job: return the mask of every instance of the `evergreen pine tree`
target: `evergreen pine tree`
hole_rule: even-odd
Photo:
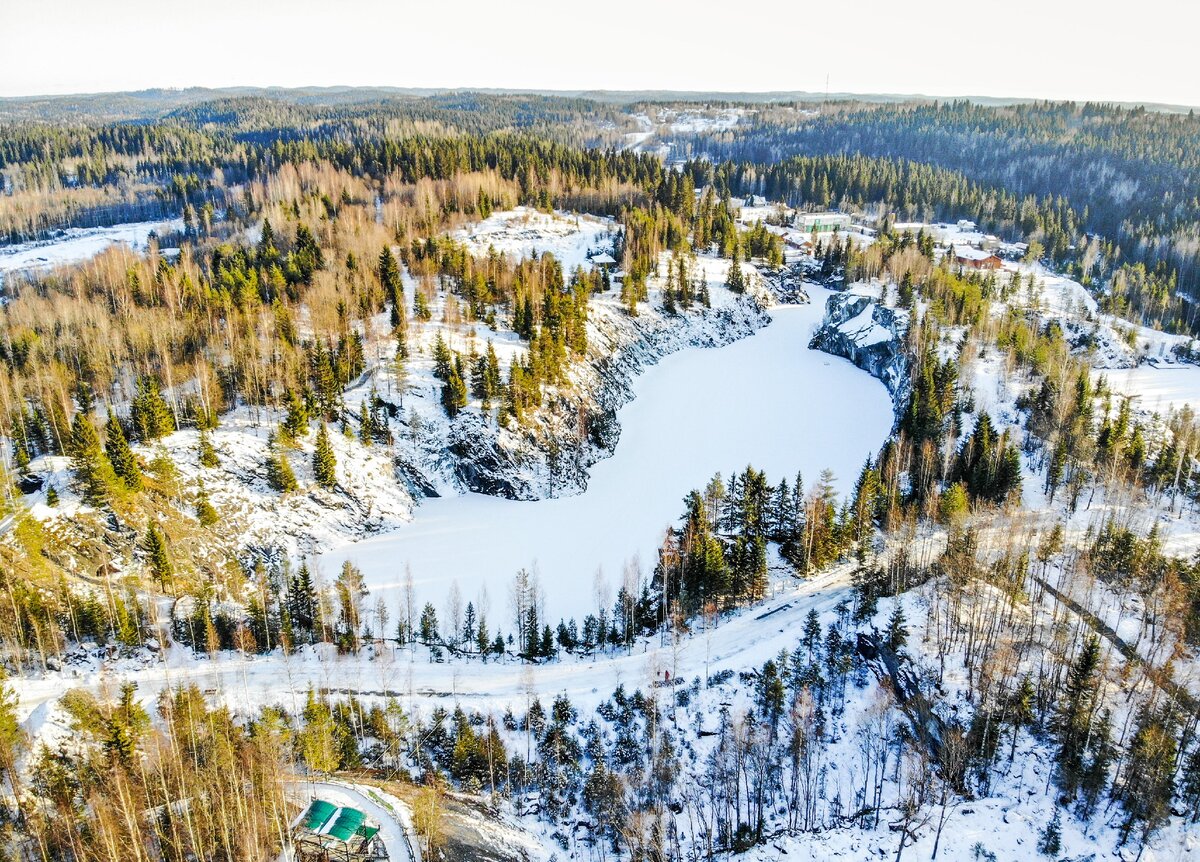
[[[373,418],[365,398],[360,406],[359,425],[359,438],[361,443],[366,446],[370,446],[373,441],[374,433],[374,427]]]
[[[158,381],[152,376],[147,375],[140,378],[137,385],[137,392],[131,404],[131,419],[137,438],[143,442],[155,440],[173,431],[175,426],[172,412],[160,393]]]
[[[1037,848],[1039,853],[1056,860],[1061,849],[1061,816],[1060,811],[1056,809],[1053,816],[1040,833]]]
[[[281,430],[286,437],[288,442],[307,435],[310,418],[308,408],[303,399],[294,390],[289,390],[287,394],[287,414],[281,426]],[[318,359],[318,363],[324,367],[324,362]],[[323,350],[319,356],[324,356]]]
[[[456,368],[452,367],[449,372],[448,378],[442,388],[441,398],[442,404],[448,416],[453,419],[467,405],[468,397],[466,385]]]
[[[424,321],[430,320],[432,315],[426,298],[419,286],[414,292],[414,315],[417,320]]]
[[[220,465],[220,461],[216,449],[212,442],[211,437],[207,429],[201,429],[199,433],[198,446],[198,456],[200,465],[206,468],[214,468]]]
[[[1174,722],[1167,711],[1144,708],[1139,713],[1135,734],[1126,755],[1119,782],[1113,787],[1113,795],[1120,801],[1126,812],[1126,817],[1121,827],[1122,843],[1127,840],[1135,826],[1139,827],[1143,840],[1163,825],[1171,815],[1171,804],[1175,789],[1174,782],[1178,749],[1175,737]]]
[[[1055,758],[1057,778],[1061,787],[1069,794],[1073,794],[1083,782],[1086,765],[1085,758],[1091,737],[1094,705],[1097,694],[1097,678],[1100,662],[1100,649],[1098,637],[1093,635],[1087,639],[1068,676],[1052,726],[1058,742],[1058,751]]]
[[[1015,759],[1015,751],[1020,728],[1032,725],[1035,719],[1035,705],[1036,691],[1028,674],[1023,677],[1020,685],[1014,694],[1009,705],[1009,720],[1011,727],[1010,762]]]
[[[426,645],[432,645],[440,642],[438,618],[434,606],[430,603],[426,603],[421,613],[419,623],[419,640]]]
[[[134,454],[128,443],[122,427],[115,414],[109,409],[106,430],[105,451],[114,473],[126,489],[133,491],[141,490],[143,486],[141,472]]]
[[[206,490],[202,486],[198,492],[195,507],[195,513],[201,525],[205,527],[209,527],[215,525],[220,520],[216,510],[212,505]]]
[[[908,630],[906,623],[906,618],[901,601],[897,597],[885,633],[885,640],[889,648],[894,652],[898,652],[907,644]]]
[[[322,423],[319,429],[315,447],[312,458],[314,478],[317,484],[324,488],[333,488],[337,485],[336,466],[336,458],[329,437],[326,425]]]
[[[302,562],[300,568],[289,582],[287,595],[288,615],[294,628],[304,643],[312,643],[316,632],[318,608],[316,593],[312,583],[311,574],[306,562]]]
[[[269,443],[267,468],[268,480],[272,488],[281,493],[287,493],[297,490],[299,486],[296,477],[284,450],[277,442],[273,434]]]
[[[726,280],[726,287],[731,291],[735,293],[742,293],[746,290],[745,277],[740,264],[735,253],[734,257],[730,264]]]
[[[378,268],[378,276],[386,297],[391,306],[390,321],[393,329],[402,330],[407,326],[407,320],[406,301],[399,267],[391,249],[385,246],[380,253]]]
[[[165,536],[154,522],[150,522],[143,543],[143,549],[147,556],[147,564],[151,573],[162,589],[166,589],[173,576],[173,565],[168,550]]]
[[[491,645],[486,616],[481,614],[478,623],[476,631],[476,646],[481,656],[486,657]]]
[[[1185,804],[1192,823],[1200,821],[1200,744],[1194,748],[1186,760],[1182,769],[1183,773],[1180,792],[1181,799]]]
[[[102,453],[99,437],[94,425],[83,411],[78,411],[73,418],[70,449],[73,471],[80,484],[83,498],[88,503],[95,506],[101,505],[107,501],[112,485],[115,479],[111,466]]]

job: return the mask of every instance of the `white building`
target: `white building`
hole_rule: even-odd
[[[828,233],[837,230],[846,231],[851,225],[851,215],[838,212],[820,212],[818,213],[798,213],[795,218],[794,227],[805,233]]]

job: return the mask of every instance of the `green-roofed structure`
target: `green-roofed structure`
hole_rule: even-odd
[[[378,836],[381,827],[360,810],[319,799],[313,799],[293,823],[291,831],[292,842],[297,862],[381,862],[388,858],[384,844]]]

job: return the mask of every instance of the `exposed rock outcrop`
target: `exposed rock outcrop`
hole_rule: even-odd
[[[744,294],[714,309],[693,308],[690,312],[672,315],[649,309],[637,317],[608,313],[596,314],[588,325],[588,359],[571,367],[568,385],[547,390],[547,401],[532,423],[520,429],[500,429],[477,413],[462,413],[451,426],[447,447],[454,478],[464,489],[495,496],[529,500],[578,494],[586,490],[590,466],[614,453],[621,433],[616,411],[633,399],[635,378],[663,357],[686,347],[719,347],[751,335],[771,320],[756,298]]]
[[[828,298],[824,321],[810,342],[811,348],[846,358],[881,381],[891,394],[897,420],[907,405],[910,391],[909,361],[905,345],[908,327],[908,312],[883,306],[873,296],[845,291]]]

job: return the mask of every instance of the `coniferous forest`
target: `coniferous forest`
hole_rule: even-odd
[[[369,90],[158,91],[0,103],[0,423],[4,488],[0,543],[0,857],[45,860],[269,860],[291,851],[295,818],[311,796],[346,793],[427,860],[482,858],[488,834],[521,835],[506,859],[686,860],[840,855],[978,859],[1175,858],[1200,816],[1200,435],[1195,394],[1152,401],[1128,375],[1197,372],[1200,123],[1193,114],[1098,104],[1035,102],[660,99]],[[739,427],[749,441],[779,414],[796,427],[714,471],[642,463],[611,510],[592,520],[556,520],[555,505],[602,491],[605,463],[631,444],[640,383],[676,361],[764,338],[806,314],[781,353],[808,356],[804,383],[768,363],[706,372],[652,437],[694,467],[742,389],[765,392]],[[586,557],[590,537],[641,514],[640,498],[667,484],[672,508],[639,529],[656,540],[585,583],[524,546],[518,567],[492,547],[451,576],[412,549],[472,544],[445,513],[515,525],[493,503],[526,508],[552,545]],[[847,440],[874,422],[870,451],[819,450],[805,435],[825,423]],[[67,257],[67,243],[124,226],[142,231],[87,255]],[[868,375],[875,401],[834,409]],[[792,413],[770,412],[799,392],[817,394]]]

